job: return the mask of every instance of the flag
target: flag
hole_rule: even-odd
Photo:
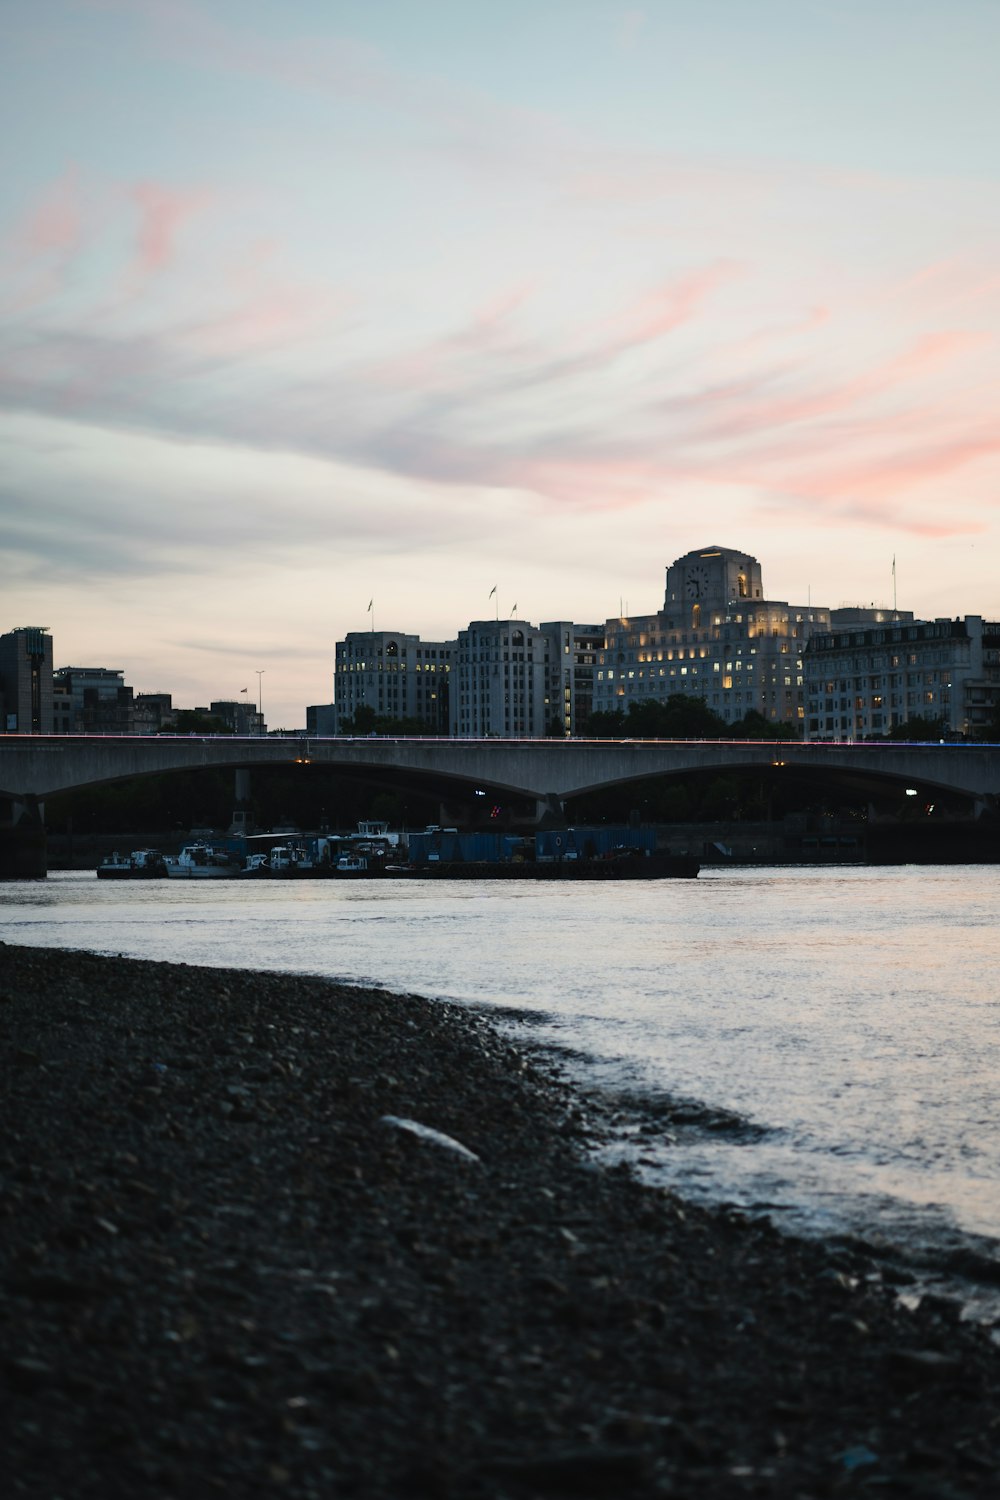
[[[489,597],[491,597],[497,592],[497,586],[495,586],[491,589]]]
[[[372,598],[369,603],[368,610],[367,612],[371,612],[373,607],[373,598]]]
[[[241,690],[240,690],[242,694],[244,694],[248,693],[248,689],[246,687]]]

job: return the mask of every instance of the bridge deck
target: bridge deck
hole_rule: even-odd
[[[1000,792],[1000,749],[997,745],[791,742],[785,741],[541,740],[491,740],[277,737],[254,738],[174,736],[137,737],[0,735],[0,796],[20,802],[92,785],[181,770],[317,764],[375,778],[381,775],[447,789],[474,786],[529,799],[563,799],[623,783],[657,777],[755,769],[877,786],[892,783],[953,793],[977,800],[994,800]]]

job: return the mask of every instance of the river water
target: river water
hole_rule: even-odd
[[[696,880],[595,884],[460,882],[99,882],[92,873],[68,872],[0,886],[0,940],[204,965],[296,972],[518,1011],[504,1023],[536,1044],[559,1050],[569,1077],[654,1106],[679,1099],[691,1107],[665,1129],[626,1128],[608,1154],[627,1154],[647,1176],[701,1201],[738,1203],[798,1232],[854,1235],[891,1247],[935,1276],[956,1251],[972,1250],[997,1268],[960,1289],[976,1316],[1000,1317],[1000,928],[1000,866],[804,867],[707,870]]]

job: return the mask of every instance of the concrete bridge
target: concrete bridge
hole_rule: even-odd
[[[994,809],[1000,796],[1000,746],[956,744],[801,743],[793,741],[493,740],[273,737],[137,737],[0,735],[0,825],[12,826],[23,819],[42,821],[44,801],[54,794],[88,786],[180,770],[229,768],[238,772],[263,767],[315,764],[339,768],[345,775],[395,787],[410,786],[449,804],[471,808],[477,791],[508,805],[517,803],[527,816],[559,808],[568,800],[590,792],[658,777],[759,771],[767,775],[835,783],[863,798],[905,793],[905,789],[960,800],[974,810]]]

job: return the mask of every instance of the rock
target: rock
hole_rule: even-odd
[[[469,1161],[478,1163],[480,1158],[458,1141],[444,1133],[413,1120],[391,1115],[380,1116],[379,1124],[408,1134],[423,1142],[450,1152]]]
[[[988,1333],[932,1304],[908,1312],[869,1283],[868,1264],[851,1246],[823,1254],[743,1212],[715,1214],[647,1186],[630,1169],[604,1170],[590,1152],[605,1117],[592,1099],[585,1110],[527,1049],[510,1049],[487,1018],[450,1005],[290,975],[239,973],[7,946],[0,949],[0,987],[18,998],[4,1013],[0,1093],[8,1102],[1,1151],[0,1311],[7,1359],[0,1361],[0,1443],[11,1500],[56,1496],[255,1494],[270,1486],[306,1500],[334,1494],[374,1500],[664,1500],[667,1495],[773,1500],[864,1491],[993,1500],[1000,1456],[998,1353]],[[56,1034],[62,1066],[18,1063],[15,1048],[48,1058]],[[168,1062],[154,1093],[140,1090],[149,1059]],[[84,1001],[92,1012],[87,1026],[63,1026],[58,1017]],[[847,1471],[843,1457],[858,1447],[878,1456]]]
[[[962,1373],[963,1367],[959,1358],[933,1350],[896,1348],[890,1351],[888,1357],[888,1369],[890,1374],[898,1383],[909,1386],[933,1385],[953,1383]]]
[[[36,1301],[74,1302],[87,1300],[94,1295],[94,1288],[86,1282],[65,1274],[41,1270],[36,1272],[29,1272],[14,1276],[7,1283],[11,1290]]]
[[[623,1496],[644,1482],[649,1472],[649,1459],[645,1451],[637,1448],[601,1448],[594,1446],[519,1457],[499,1458],[486,1466],[486,1472],[547,1492],[576,1496]]]
[[[54,1375],[52,1367],[43,1360],[26,1356],[9,1358],[5,1364],[14,1391],[33,1392],[51,1383]]]

